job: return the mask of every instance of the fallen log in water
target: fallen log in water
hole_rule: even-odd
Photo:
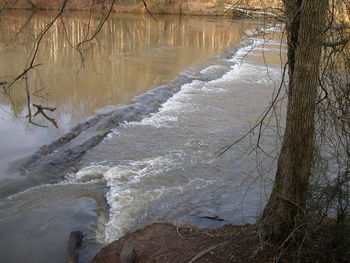
[[[73,231],[72,233],[71,231],[70,237],[68,242],[68,246],[66,252],[65,259],[65,263],[78,263],[79,261],[79,253],[80,247],[82,243],[84,234],[80,231]]]
[[[252,18],[268,18],[281,19],[283,15],[283,11],[281,8],[275,7],[265,7],[251,6],[231,5],[226,5],[225,8],[229,11],[230,11],[234,14],[240,16]]]

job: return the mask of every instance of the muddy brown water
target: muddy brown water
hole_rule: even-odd
[[[0,246],[1,262],[62,262],[70,231],[81,230],[85,235],[80,262],[89,262],[94,254],[103,244],[119,238],[125,233],[155,221],[190,222],[205,227],[213,227],[227,223],[237,224],[254,222],[269,190],[269,181],[257,176],[257,156],[246,154],[251,141],[247,140],[219,158],[213,157],[216,152],[249,129],[268,104],[281,77],[280,60],[285,52],[278,35],[269,33],[264,37],[250,37],[243,33],[264,25],[253,21],[235,21],[219,18],[159,16],[157,21],[143,15],[112,15],[96,39],[82,48],[84,60],[71,46],[83,40],[97,25],[102,15],[96,13],[89,20],[89,13],[69,12],[48,33],[41,44],[37,62],[43,64],[28,75],[28,85],[32,103],[53,107],[58,110],[47,113],[57,122],[58,128],[41,116],[32,117],[37,125],[29,124],[25,81],[21,81],[12,87],[10,97],[0,93],[0,231]],[[122,105],[135,105],[145,109],[156,96],[165,101],[154,113],[142,115],[146,110],[134,113],[135,117],[112,128],[104,139],[81,156],[73,171],[67,171],[53,181],[48,168],[27,175],[7,172],[15,160],[30,155],[41,146],[50,143],[90,116],[98,113],[120,111]],[[1,82],[22,71],[36,37],[53,16],[51,12],[10,12],[1,18],[0,63]],[[276,135],[267,127],[267,137],[261,141],[271,153],[275,150]],[[266,158],[262,169],[270,169],[272,160]],[[185,81],[174,88],[175,79]],[[90,131],[85,131],[84,138],[91,136]],[[168,99],[170,88],[175,95]]]

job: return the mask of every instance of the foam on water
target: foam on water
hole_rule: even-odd
[[[154,185],[149,191],[139,192],[138,187],[146,177],[156,176],[158,174],[167,172],[177,166],[181,161],[181,153],[175,153],[171,155],[136,161],[126,160],[119,165],[112,167],[100,165],[93,165],[84,168],[78,172],[73,180],[77,182],[84,182],[93,178],[102,176],[109,188],[109,190],[106,196],[108,204],[110,208],[109,213],[109,220],[104,228],[105,234],[98,237],[100,242],[110,242],[123,235],[134,226],[143,210],[147,207],[148,203],[157,200],[166,192],[175,192],[182,193],[182,189],[180,186],[167,188],[161,185]]]
[[[94,173],[100,174],[101,173],[109,189],[106,196],[109,207],[109,219],[107,224],[103,227],[104,235],[97,235],[98,241],[102,243],[107,243],[119,238],[136,226],[141,219],[147,215],[147,208],[151,204],[160,200],[163,196],[176,195],[181,195],[185,191],[202,189],[213,183],[215,180],[207,180],[199,178],[188,180],[173,186],[167,187],[158,182],[160,175],[168,172],[179,167],[183,161],[183,153],[173,153],[175,154],[136,161],[123,161],[119,166],[110,167],[98,165],[87,167],[77,173],[76,181],[84,181],[91,177]],[[139,186],[144,183],[146,178],[150,178],[154,184],[141,191]]]
[[[184,113],[188,113],[196,110],[196,105],[191,104],[192,97],[198,96],[202,93],[222,93],[227,87],[223,88],[217,84],[222,84],[226,81],[228,86],[233,79],[240,78],[244,74],[252,75],[254,71],[254,76],[258,82],[268,82],[272,81],[266,78],[266,66],[249,64],[244,61],[245,57],[256,48],[267,49],[262,45],[266,44],[266,40],[258,38],[252,38],[241,43],[244,45],[239,49],[231,59],[227,60],[233,64],[228,71],[219,78],[208,82],[199,80],[195,80],[182,86],[179,92],[162,104],[158,112],[152,114],[148,117],[144,118],[139,122],[132,122],[124,123],[123,126],[127,126],[150,125],[158,128],[163,127],[171,127],[177,123],[179,116]],[[204,75],[209,74],[213,71],[221,70],[226,67],[219,65],[212,65],[200,71]],[[274,71],[275,75],[279,74],[278,69],[269,69]],[[118,128],[113,131],[116,135],[118,132]],[[252,81],[248,77],[248,81]]]
[[[183,85],[180,91],[167,101],[161,106],[158,112],[152,114],[148,117],[144,118],[141,122],[136,122],[125,124],[128,125],[151,125],[158,128],[163,127],[171,127],[177,123],[179,114],[180,116],[182,112],[187,112],[192,109],[187,107],[190,100],[190,96],[196,94],[202,87],[204,82],[196,80],[188,84]]]
[[[90,182],[88,181],[103,179],[103,175],[107,170],[108,172],[109,167],[97,164],[98,165],[93,165],[86,167],[85,167],[80,170],[75,174],[69,174],[66,178],[68,182]]]
[[[207,189],[207,187],[221,181],[216,178],[193,178],[187,177],[175,179],[171,184],[163,183],[164,174],[170,174],[174,170],[181,170],[185,162],[190,162],[196,167],[200,164],[216,166],[211,158],[207,158],[209,142],[203,143],[199,138],[190,138],[182,145],[186,149],[196,149],[190,154],[180,150],[139,160],[120,160],[116,163],[110,164],[99,163],[88,166],[68,178],[70,181],[81,182],[86,182],[90,180],[97,180],[104,181],[109,189],[106,197],[109,207],[109,219],[104,229],[104,234],[99,237],[99,242],[110,242],[121,237],[127,232],[138,226],[142,225],[142,220],[147,217],[148,207],[165,197],[180,195],[194,190]],[[211,81],[195,80],[182,86],[179,92],[162,104],[158,112],[154,113],[138,122],[130,122],[124,123],[114,130],[106,139],[104,143],[111,141],[124,134],[143,127],[149,127],[153,129],[163,129],[170,130],[182,125],[180,119],[189,116],[200,116],[209,111],[220,112],[220,97],[225,96],[232,96],[232,89],[237,88],[240,93],[250,94],[259,91],[259,84],[275,85],[272,79],[266,76],[266,65],[248,63],[246,58],[257,47],[264,49],[265,39],[252,38],[243,42],[241,47],[228,61],[231,65],[228,71],[220,77]],[[222,70],[221,66],[214,65],[201,70],[202,75],[218,70]],[[212,99],[219,103],[212,105],[205,103],[198,105],[196,99],[203,96],[204,101]],[[280,74],[279,68],[269,68],[270,75],[277,80]],[[226,120],[222,117],[223,125],[233,118],[223,111],[222,116],[228,116]],[[235,105],[233,113],[239,115],[239,110],[245,105]],[[233,81],[240,87],[232,87]],[[214,112],[213,119],[218,119]],[[243,89],[238,85],[242,85],[247,88]],[[212,130],[217,128],[212,126]]]

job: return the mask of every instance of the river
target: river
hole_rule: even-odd
[[[262,27],[264,23],[248,20],[233,20],[214,17],[201,18],[197,17],[157,16],[157,21],[148,16],[138,15],[112,15],[95,40],[84,47],[82,60],[78,51],[70,46],[81,42],[98,24],[102,15],[79,12],[69,12],[48,33],[41,44],[37,62],[43,64],[28,75],[28,86],[31,93],[31,103],[58,108],[53,112],[47,112],[57,125],[41,116],[32,117],[36,125],[29,124],[25,81],[21,81],[12,87],[10,97],[0,93],[0,197],[0,246],[1,262],[62,262],[70,231],[81,230],[85,235],[80,262],[88,262],[101,246],[145,225],[156,221],[168,221],[176,224],[193,223],[203,227],[215,227],[226,223],[241,224],[254,222],[269,193],[273,159],[265,156],[263,161],[254,153],[248,154],[253,141],[249,137],[219,157],[215,153],[248,131],[269,103],[281,80],[281,60],[285,55],[285,48],[278,35],[269,30],[263,37],[253,37],[243,33]],[[14,76],[22,71],[36,37],[55,14],[50,12],[10,12],[2,20],[0,48],[0,77]],[[33,153],[40,147],[51,143],[83,121],[106,117],[109,121],[84,130],[71,140],[46,154],[41,154],[39,163]],[[266,152],[274,152],[277,139],[274,130],[276,124],[270,123],[261,142]],[[60,163],[59,157],[70,158],[63,154],[74,152],[97,134],[101,140],[81,151],[73,162]],[[29,155],[35,162],[21,170],[15,170],[16,160]],[[121,120],[101,135],[97,132],[116,116]]]

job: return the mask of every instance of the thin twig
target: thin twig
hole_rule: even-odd
[[[179,236],[183,239],[186,239],[180,234],[179,230],[179,227],[176,227],[176,231]]]
[[[106,15],[100,22],[95,31],[90,38],[87,38],[87,35],[86,35],[84,40],[80,42],[76,45],[76,49],[77,49],[80,55],[81,60],[81,64],[79,69],[77,70],[80,71],[84,66],[84,59],[83,55],[82,48],[84,44],[93,40],[98,34],[101,30],[103,26],[109,17],[113,9],[114,3],[115,5],[116,0],[113,0],[108,11]]]
[[[208,253],[213,250],[220,246],[224,245],[228,243],[228,241],[224,241],[226,242],[223,242],[214,246],[208,248],[198,254],[191,259],[188,263],[192,263],[194,262]]]
[[[43,38],[48,31],[56,21],[62,14],[65,8],[65,6],[68,0],[63,0],[61,7],[59,11],[50,23],[46,25],[45,29],[42,31],[40,33],[28,58],[25,68],[22,73],[17,76],[6,88],[7,90],[13,86],[18,80],[25,76],[32,69],[42,64],[38,64],[34,65],[39,49],[41,43]]]
[[[149,10],[147,5],[145,1],[142,1],[145,8],[148,14],[149,14],[157,23],[158,21]]]
[[[213,155],[218,157],[222,155],[230,149],[230,148],[244,139],[254,131],[257,127],[261,127],[262,126],[264,121],[268,115],[274,107],[275,103],[277,102],[283,86],[283,81],[281,83],[276,95],[271,104],[266,111],[262,116],[258,122],[248,131],[242,136],[238,139],[229,145],[217,151],[217,152]],[[283,73],[282,76],[282,80],[283,80],[286,70],[288,62],[287,62],[284,67]],[[259,136],[261,136],[260,133]]]

